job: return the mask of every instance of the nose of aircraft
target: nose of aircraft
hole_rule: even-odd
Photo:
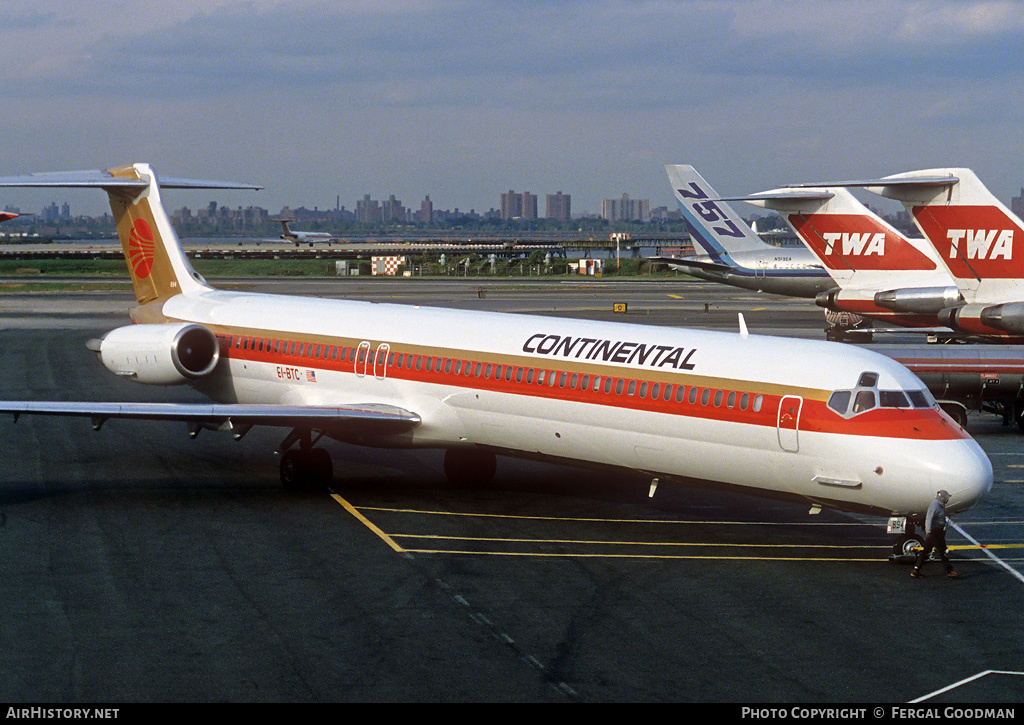
[[[992,465],[986,454],[972,438],[963,441],[956,455],[952,455],[940,464],[932,495],[943,488],[951,495],[946,508],[950,513],[967,510],[976,504],[990,491],[993,480]]]

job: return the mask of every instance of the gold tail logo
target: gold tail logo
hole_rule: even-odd
[[[129,251],[128,260],[136,276],[141,279],[149,278],[153,266],[155,255],[155,243],[152,228],[144,219],[136,219],[133,224],[129,236]]]

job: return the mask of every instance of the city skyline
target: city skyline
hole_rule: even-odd
[[[506,198],[515,192],[501,193],[498,207],[492,206],[485,210],[457,206],[439,209],[427,193],[417,208],[405,204],[392,193],[385,199],[378,199],[368,192],[356,199],[352,209],[342,204],[340,195],[336,195],[334,207],[326,208],[285,205],[276,213],[258,204],[240,205],[233,207],[212,199],[196,207],[197,211],[208,207],[233,210],[258,209],[266,213],[270,219],[291,218],[297,212],[317,213],[339,211],[352,215],[356,221],[371,223],[394,221],[423,222],[422,215],[443,214],[449,216],[467,215],[482,218],[494,217],[504,219],[552,219],[563,222],[575,218],[605,218],[613,221],[624,220],[648,220],[650,213],[649,200],[631,200],[636,204],[643,205],[633,209],[643,209],[642,213],[624,214],[618,211],[620,200],[630,201],[629,193],[623,193],[618,198],[602,200],[601,212],[572,213],[572,195],[560,190],[553,194],[545,194],[545,212],[541,213],[537,195],[524,192],[515,196],[531,198],[527,205],[528,212],[524,215],[522,198],[512,212],[506,209]],[[50,200],[39,213],[8,203],[0,208],[45,220],[67,220],[82,216],[95,218],[105,216],[108,210],[95,214],[74,212],[69,201]],[[183,211],[192,211],[192,207],[185,205],[173,209],[171,217]],[[660,207],[669,210],[677,208],[674,204]],[[604,213],[609,208],[616,210],[609,214]]]

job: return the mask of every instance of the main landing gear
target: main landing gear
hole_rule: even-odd
[[[322,436],[313,439],[310,431],[294,429],[284,440],[278,450],[283,451],[280,464],[280,478],[283,486],[292,489],[320,489],[327,488],[333,480],[333,464],[329,453],[325,449],[312,447]],[[291,447],[296,441],[300,446],[296,449]]]

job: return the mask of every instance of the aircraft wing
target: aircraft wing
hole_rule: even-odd
[[[684,270],[688,268],[699,269],[707,271],[728,272],[734,269],[728,265],[689,258],[669,257],[656,257],[644,258],[644,261],[655,263],[664,263]]]
[[[0,413],[12,413],[16,421],[20,415],[47,415],[91,418],[93,427],[97,429],[107,420],[113,418],[167,421],[179,421],[199,426],[230,430],[258,425],[313,428],[330,432],[367,435],[386,435],[403,433],[418,425],[421,420],[418,415],[395,406],[372,404],[336,407],[198,403],[80,402],[0,401]]]

